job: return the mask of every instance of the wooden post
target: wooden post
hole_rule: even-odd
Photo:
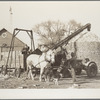
[[[27,70],[26,59],[27,55],[25,54],[23,54],[23,65],[25,72]]]
[[[15,73],[14,73],[16,77],[16,70],[17,72],[16,65],[16,49],[15,52]]]

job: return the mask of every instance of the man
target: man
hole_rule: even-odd
[[[22,50],[22,54],[27,54],[29,51],[29,46],[26,44],[24,48]]]
[[[75,53],[72,52],[71,55],[70,64],[71,72],[73,83],[77,82],[76,81],[76,79],[75,69],[76,63],[76,58]]]
[[[90,59],[89,58],[85,58],[85,60],[81,63],[83,64],[83,68],[86,70],[90,62]]]
[[[59,73],[60,69],[59,67],[57,70],[53,70],[53,67],[49,61],[46,68],[45,66],[45,68],[43,74],[46,82],[49,84],[48,82],[49,82],[51,78],[54,82],[56,86],[57,84],[58,86],[58,81],[60,77],[60,71]]]
[[[62,52],[62,57],[65,61],[66,59],[66,55],[68,54],[66,50],[67,49],[62,48],[61,54]]]
[[[52,67],[50,62],[48,62],[48,63],[44,69],[43,76],[46,82],[50,82],[49,81],[53,73],[52,71]]]
[[[87,67],[88,66],[90,62],[89,58],[85,58],[85,63],[83,64]]]
[[[28,55],[29,51],[29,46],[26,44],[24,48],[22,50],[23,57],[23,61],[24,63],[23,64],[25,72],[27,69],[27,65],[26,67],[27,63],[26,65],[26,59]]]
[[[62,68],[60,72],[61,77],[66,78],[72,77],[71,76],[71,74],[67,66],[67,60],[63,59],[62,60],[60,67]]]

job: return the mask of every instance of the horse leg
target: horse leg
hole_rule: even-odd
[[[32,71],[31,69],[30,75],[32,80],[34,80],[33,73],[32,75]]]
[[[46,83],[49,85],[50,79],[49,75],[47,75]]]
[[[40,78],[39,79],[41,83],[42,80],[42,76],[44,71],[44,67],[43,66],[40,70]]]
[[[31,70],[29,70],[28,74],[28,78],[34,80],[34,78]]]

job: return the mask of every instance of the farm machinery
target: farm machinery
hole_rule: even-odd
[[[82,62],[82,59],[76,59],[76,63],[75,68],[76,75],[80,75],[82,70],[85,70],[87,74],[88,77],[92,77],[96,76],[97,72],[97,66],[95,62],[94,61],[90,61],[86,67]],[[51,49],[53,50],[59,48],[57,47],[62,47],[65,43],[67,45],[69,41],[79,34],[84,30],[87,29],[87,31],[90,31],[91,25],[89,22],[88,24],[87,24],[83,26],[75,32],[70,35],[64,39],[62,40],[58,43],[54,45]],[[61,56],[63,55],[59,54],[56,56],[56,59],[59,59],[57,60],[56,61],[53,65],[55,70],[56,69],[58,68],[59,65],[60,67],[62,57]],[[65,74],[67,74],[69,68],[70,69],[69,65],[70,59],[66,59],[65,64],[64,62],[64,66],[66,66],[64,70],[65,72],[66,68],[67,68],[67,69],[66,73],[63,73],[65,77]]]
[[[77,75],[80,75],[82,70],[85,70],[87,72],[87,76],[92,77],[96,76],[97,72],[97,67],[96,63],[92,61],[90,62],[89,62],[88,66],[84,66],[82,62],[82,59],[76,59],[76,62],[75,71]],[[12,55],[14,44],[14,38],[18,33],[18,32],[23,31],[27,32],[31,40],[31,48],[33,52],[33,54],[37,54],[37,51],[40,55],[42,52],[37,49],[35,51],[34,42],[33,35],[31,30],[16,29],[15,28],[11,42],[10,51],[9,49],[8,57],[6,65],[6,68],[5,73],[9,72],[6,70],[10,67],[7,66],[8,64],[10,55]],[[89,31],[90,31],[91,25],[90,23],[87,24],[83,26],[79,29],[77,30],[73,33],[64,39],[59,42],[50,48],[53,50],[55,50],[59,47],[61,47],[65,44],[67,45],[69,41],[79,34],[84,30],[87,29]],[[62,62],[61,59],[62,54],[58,54],[55,58],[55,63],[53,64],[54,70],[57,70],[61,63]],[[65,69],[63,69],[66,73],[63,74],[67,74],[68,70],[69,69],[70,69],[69,65],[70,59],[66,59],[66,60],[64,64],[65,67],[66,65]],[[24,56],[23,63],[24,61],[23,67],[24,65],[25,69],[26,71],[26,66],[25,68],[26,63],[26,58],[29,54],[26,53],[26,50],[23,50],[22,53]],[[30,54],[32,54],[31,52]],[[16,32],[17,31],[17,34]]]

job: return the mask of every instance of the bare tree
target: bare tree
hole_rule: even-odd
[[[33,28],[34,32],[37,32],[35,33],[39,34],[40,38],[41,41],[45,44],[49,46],[51,46],[60,41],[62,37],[63,35],[64,37],[64,31],[62,30],[65,30],[65,24],[59,21],[46,21],[48,22],[44,22],[42,23],[37,25]]]
[[[70,20],[66,25],[66,34],[67,36],[70,35],[80,28],[82,27],[81,23],[78,23],[74,20]]]
[[[37,25],[33,28],[33,31],[39,35],[40,37],[41,42],[48,46],[49,47],[53,46],[55,44],[60,41],[61,41],[61,40],[65,35],[66,33],[67,36],[71,34],[79,28],[81,27],[81,24],[76,22],[77,21],[73,20],[70,21],[66,24],[62,22],[61,23],[58,19],[58,21],[48,21],[41,23]]]

